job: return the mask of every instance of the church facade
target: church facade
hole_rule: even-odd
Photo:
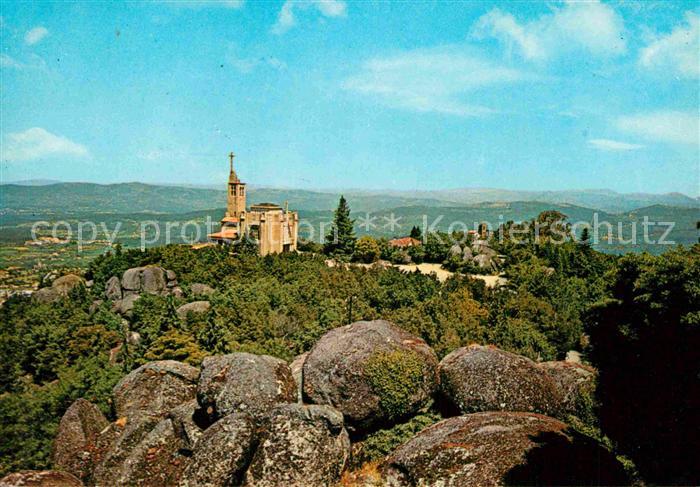
[[[227,208],[225,216],[221,221],[221,230],[208,236],[210,240],[223,244],[228,244],[247,236],[257,243],[260,255],[296,251],[298,240],[298,226],[299,220],[297,212],[289,211],[285,203],[284,208],[272,203],[263,203],[251,205],[250,209],[246,209],[246,184],[239,179],[233,167],[234,153],[229,153],[230,170],[227,188]]]

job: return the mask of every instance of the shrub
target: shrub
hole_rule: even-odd
[[[383,459],[392,452],[399,446],[410,439],[425,428],[443,419],[439,414],[431,411],[427,411],[415,416],[405,423],[399,424],[387,429],[379,430],[367,436],[362,442],[362,446],[360,450],[353,459],[353,462],[358,465]]]
[[[645,479],[659,484],[697,484],[700,480],[700,465],[697,461],[697,453],[700,449],[700,438],[697,433],[700,422],[698,365],[700,361],[700,244],[689,250],[676,250],[659,257],[631,255],[624,256],[609,280],[610,298],[599,303],[590,312],[588,318],[592,349],[590,355],[593,365],[599,369],[598,399],[601,405],[600,418],[602,429],[638,466]]]
[[[381,254],[380,246],[374,238],[367,236],[363,236],[357,240],[356,245],[355,243],[354,259],[364,263],[372,263],[377,261]]]
[[[425,258],[425,251],[422,245],[415,245],[417,246],[412,246],[408,248],[408,254],[413,262],[416,264],[420,264],[424,262]]]
[[[409,411],[409,407],[411,403],[411,397],[416,389],[422,387],[423,377],[423,361],[414,352],[397,350],[389,352],[376,352],[369,357],[365,363],[363,368],[373,390],[380,399],[380,407],[392,421],[405,416]]]

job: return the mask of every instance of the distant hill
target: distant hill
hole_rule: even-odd
[[[46,179],[32,179],[28,180],[14,181],[9,181],[2,184],[9,184],[21,186],[41,186],[53,184],[57,184],[61,183],[61,181]]]
[[[605,189],[550,191],[528,191],[480,188],[464,188],[445,190],[416,192],[411,194],[416,197],[442,200],[461,205],[496,201],[503,202],[526,201],[535,201],[560,204],[569,204],[602,210],[615,213],[630,211],[642,207],[654,205],[661,205],[691,208],[700,208],[700,199],[690,197],[680,193],[657,194],[645,193],[620,193]],[[396,196],[401,196],[407,193],[402,191],[392,191],[385,194]],[[376,194],[373,192],[367,192],[363,194]]]
[[[104,185],[89,183],[59,183],[40,186],[0,185],[0,207],[4,210],[39,212],[60,212],[129,213],[145,212],[166,213],[181,213],[224,206],[226,202],[226,191],[213,189],[150,185],[139,183],[127,183]],[[267,201],[282,204],[288,200],[291,208],[297,210],[318,210],[334,208],[337,204],[340,193],[324,193],[305,190],[250,188],[248,203]],[[435,199],[404,196],[365,195],[353,197],[353,209],[357,211],[375,211],[382,208],[401,206],[443,206],[449,203]]]
[[[368,191],[356,190],[316,191],[291,189],[250,187],[248,203],[267,201],[283,204],[287,200],[292,209],[303,211],[331,210],[335,207],[341,192],[349,200],[354,211],[365,212],[370,211],[374,212],[397,207],[460,207],[488,202],[539,202],[553,204],[567,204],[606,211],[613,213],[628,212],[638,208],[660,205],[688,208],[700,208],[700,200],[679,193],[659,194],[633,193],[625,194],[607,190],[547,191],[540,192],[493,189],[462,189],[431,191]],[[0,184],[0,207],[5,210],[40,212],[73,212],[88,211],[100,213],[134,213],[138,212],[181,213],[206,209],[225,205],[226,196],[225,189],[130,183],[104,185],[89,183],[55,183],[47,184],[43,181],[29,181],[19,184]]]
[[[700,219],[700,212],[695,208],[682,208],[657,205],[621,214],[610,213],[574,205],[537,202],[482,203],[462,206],[403,206],[368,212],[355,210],[354,200],[351,196],[352,217],[356,219],[357,234],[388,238],[408,235],[412,226],[427,227],[442,231],[455,230],[472,229],[480,222],[487,222],[496,227],[502,222],[531,220],[544,210],[557,210],[567,215],[571,223],[582,222],[592,223],[596,214],[598,222],[608,222],[612,229],[611,238],[601,238],[608,235],[607,226],[601,225],[600,238],[596,249],[608,253],[619,253],[648,251],[655,254],[668,250],[671,246],[654,244],[666,230],[666,225],[653,225],[649,227],[651,243],[643,239],[644,216],[651,222],[674,222],[673,230],[664,238],[677,244],[691,245],[699,241],[695,223]],[[112,231],[119,228],[118,241],[128,246],[139,246],[141,222],[157,222],[162,230],[169,224],[175,224],[172,243],[181,242],[180,231],[186,222],[190,227],[187,235],[192,235],[192,224],[198,225],[201,238],[216,228],[226,209],[220,207],[183,212],[164,213],[140,212],[97,212],[88,210],[67,212],[7,210],[0,211],[0,244],[17,244],[31,238],[32,223],[39,221],[55,222],[64,220],[75,229],[80,222],[91,221]],[[324,210],[299,210],[303,224],[300,232],[304,238],[322,239],[321,228],[327,229],[333,215],[332,207]],[[629,243],[634,225],[637,230],[636,244]],[[148,245],[165,244],[163,239]],[[207,228],[207,220],[213,223]]]

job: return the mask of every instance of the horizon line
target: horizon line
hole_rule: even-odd
[[[597,192],[608,192],[620,195],[649,195],[660,196],[679,195],[695,200],[700,200],[700,193],[696,196],[679,191],[657,192],[636,191],[630,192],[623,192],[608,188],[593,188],[547,189],[519,189],[500,187],[472,186],[450,187],[435,189],[427,189],[409,188],[403,189],[381,188],[368,188],[347,187],[343,188],[333,187],[309,187],[275,186],[252,184],[248,184],[249,188],[262,189],[285,190],[297,190],[329,194],[341,192],[353,193],[378,193],[382,192],[391,193],[433,193],[468,190],[477,191],[504,191],[538,193]],[[0,185],[33,186],[46,186],[62,184],[90,184],[102,186],[137,184],[158,187],[180,187],[190,189],[214,189],[218,186],[222,187],[221,191],[225,191],[225,183],[194,183],[190,184],[179,182],[145,182],[136,180],[112,182],[76,181],[33,179],[4,182],[0,180]]]

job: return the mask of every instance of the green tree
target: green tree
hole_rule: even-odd
[[[584,227],[581,234],[579,241],[579,244],[585,247],[586,247],[590,248],[591,244],[590,239],[590,234],[589,229],[588,227]]]
[[[242,254],[249,255],[257,255],[259,252],[259,246],[257,241],[248,234],[246,234],[241,236],[241,238],[233,242],[232,246],[235,252]]]
[[[536,240],[539,242],[548,242],[563,243],[570,235],[570,225],[567,221],[567,216],[560,212],[555,210],[548,210],[540,213],[534,223],[534,228],[536,232]]]
[[[354,257],[361,262],[366,263],[372,263],[377,261],[381,254],[381,250],[377,241],[373,238],[369,236],[363,236],[358,239],[355,245]]]
[[[446,258],[449,248],[449,238],[444,234],[431,232],[427,234],[426,242],[424,246],[425,256],[425,262],[442,263]]]
[[[412,261],[416,264],[421,264],[425,259],[425,251],[423,245],[415,245],[417,246],[412,246],[408,248],[408,253]]]
[[[330,231],[326,237],[326,243],[324,249],[325,253],[341,260],[346,260],[350,258],[354,251],[356,240],[354,229],[354,221],[350,217],[350,209],[344,197],[341,195],[338,206],[334,214],[334,219]]]
[[[149,348],[145,354],[144,358],[150,361],[165,360],[175,360],[187,363],[196,366],[200,365],[206,355],[191,336],[177,330],[171,330],[158,338]]]
[[[415,239],[422,240],[422,232],[419,226],[413,226],[410,233],[410,237]]]
[[[602,430],[632,458],[645,479],[651,483],[669,485],[697,485],[700,481],[700,464],[697,460],[700,443],[698,428],[700,424],[700,379],[698,375],[700,360],[700,244],[689,250],[675,250],[658,257],[631,254],[624,256],[609,277],[609,298],[602,301],[591,310],[587,320],[590,324],[591,349],[590,358],[599,371],[598,399],[601,405],[600,416]]]

